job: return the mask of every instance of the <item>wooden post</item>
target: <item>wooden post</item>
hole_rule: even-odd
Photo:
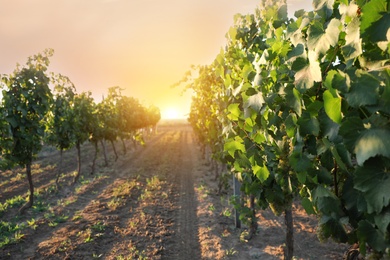
[[[234,174],[233,176],[233,186],[234,198],[235,198],[239,200],[237,202],[241,204],[241,191],[240,193],[241,184],[238,180]],[[241,228],[241,222],[239,218],[240,214],[240,213],[235,207],[234,211],[235,215],[235,227],[237,228]]]

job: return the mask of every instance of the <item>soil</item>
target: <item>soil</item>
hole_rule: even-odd
[[[89,175],[94,153],[91,144],[85,144],[82,148],[82,176],[75,186],[70,185],[77,166],[76,150],[65,151],[62,165],[59,191],[55,188],[54,181],[58,170],[56,165],[59,161],[59,152],[52,148],[46,148],[39,156],[33,167],[33,179],[39,195],[35,202],[36,206],[21,216],[17,216],[18,207],[10,208],[1,215],[1,221],[12,221],[26,226],[19,234],[19,240],[0,249],[0,259],[283,259],[285,232],[284,217],[275,217],[272,211],[258,211],[258,232],[249,242],[244,238],[247,231],[245,224],[240,228],[234,228],[233,207],[229,201],[232,191],[230,187],[218,195],[218,182],[208,160],[202,159],[194,139],[190,126],[183,124],[167,124],[160,124],[156,133],[146,138],[146,145],[134,148],[131,142],[127,143],[127,153],[123,154],[120,141],[116,145],[120,157],[116,163],[113,159],[113,152],[107,147],[110,157],[110,164],[105,168],[103,156],[100,152],[95,175]],[[316,236],[316,217],[308,216],[298,204],[294,208],[294,234],[296,259],[341,259],[348,246],[331,242],[320,243]],[[20,195],[25,196],[28,188],[23,169],[13,169],[12,171],[0,172],[0,202],[4,203],[8,199]]]

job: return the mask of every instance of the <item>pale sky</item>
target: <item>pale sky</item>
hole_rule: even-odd
[[[42,51],[46,48],[53,48],[55,52],[51,60],[50,71],[60,73],[69,77],[75,85],[78,92],[91,91],[98,102],[110,86],[119,86],[124,88],[123,94],[137,98],[146,105],[153,104],[159,107],[163,113],[168,109],[178,110],[180,117],[188,113],[191,101],[189,95],[181,97],[179,89],[170,89],[171,85],[180,80],[192,64],[199,65],[210,64],[226,43],[225,34],[233,23],[233,16],[237,13],[253,13],[259,1],[254,0],[56,0],[0,0],[0,74],[7,74],[13,71],[17,63],[25,64],[27,57]],[[289,0],[289,11],[303,8],[307,10],[311,8],[311,0]]]

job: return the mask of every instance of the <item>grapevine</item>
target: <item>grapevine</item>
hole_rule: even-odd
[[[142,140],[142,128],[154,128],[161,118],[159,109],[153,106],[146,108],[135,99],[121,95],[119,87],[114,87],[109,89],[108,97],[98,104],[93,100],[91,92],[77,93],[76,88],[69,78],[60,74],[49,74],[47,70],[50,63],[49,59],[54,53],[53,49],[48,49],[41,53],[28,58],[26,65],[22,67],[18,65],[13,74],[3,75],[1,79],[2,97],[0,104],[0,169],[12,168],[15,164],[25,168],[29,186],[29,201],[19,210],[20,214],[33,205],[34,197],[34,186],[31,171],[31,165],[43,145],[52,145],[59,149],[62,158],[62,151],[69,149],[75,146],[77,150],[78,168],[73,183],[77,182],[81,173],[81,145],[89,140],[94,144],[96,151],[92,167],[94,173],[99,141],[104,147],[104,140],[110,141],[115,149],[114,142],[118,137],[123,138],[130,134]],[[56,180],[58,186],[62,160],[60,158]],[[107,158],[104,152],[107,165]]]
[[[302,10],[295,12],[295,18],[288,18],[286,4],[275,1],[263,1],[254,14],[236,16],[234,25],[227,33],[227,45],[207,68],[210,75],[204,77],[201,69],[195,85],[189,84],[196,94],[192,104],[190,122],[196,131],[202,130],[200,141],[209,146],[208,138],[216,135],[224,147],[213,153],[223,155],[215,157],[227,162],[232,170],[242,181],[242,191],[255,197],[258,204],[263,208],[270,206],[275,214],[285,213],[287,230],[285,258],[290,260],[293,255],[293,243],[291,211],[292,201],[298,196],[308,214],[316,214],[319,219],[318,237],[322,239],[332,238],[339,242],[358,243],[362,254],[366,254],[369,246],[374,257],[384,257],[390,250],[389,219],[390,198],[388,194],[390,153],[388,148],[390,137],[389,110],[390,71],[389,67],[390,49],[390,10],[388,0],[359,1],[337,0],[313,0],[314,10],[309,12]],[[218,113],[206,114],[203,108],[209,106],[210,100],[219,108]],[[201,125],[214,120],[220,125],[217,135],[214,128]]]

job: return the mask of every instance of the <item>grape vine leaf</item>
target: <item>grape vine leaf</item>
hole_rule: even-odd
[[[267,180],[270,174],[269,170],[268,170],[267,166],[260,166],[256,164],[255,163],[252,167],[253,172],[260,181],[263,182]]]
[[[306,197],[302,198],[302,205],[307,213],[307,214],[312,215],[310,214],[314,214],[316,213],[313,206],[312,202]]]
[[[333,18],[329,23],[325,29],[324,24],[320,21],[316,21],[309,27],[308,32],[307,47],[308,45],[309,50],[314,50],[318,53],[324,54],[329,50],[330,46],[334,47],[337,43],[340,32],[341,23],[339,19]]]
[[[309,60],[301,57],[297,58],[293,63],[292,70],[296,71],[295,78],[295,85],[298,90],[302,93],[314,86],[314,82],[319,82],[322,80],[321,69],[318,61],[317,60],[317,54],[313,51],[309,51]]]
[[[320,129],[320,127],[318,119],[312,116],[307,112],[304,112],[297,122],[299,126],[299,131],[302,136],[311,135],[311,134],[317,136],[318,136]]]
[[[342,92],[343,93],[347,93],[350,87],[350,81],[348,75],[341,71],[331,70],[328,73],[324,82],[324,86],[328,89],[336,89]]]
[[[379,20],[384,18],[383,16],[382,18],[382,13],[387,12],[387,0],[372,0],[363,6],[362,10],[362,14],[360,30],[362,35],[366,33],[370,33],[371,30],[376,28],[371,28],[373,27],[373,23]],[[385,35],[387,31],[388,30],[386,30]]]
[[[343,56],[344,56],[345,60],[350,60],[355,58],[362,54],[362,42],[360,36],[360,22],[359,18],[356,17],[352,19],[352,20],[347,26],[345,30],[346,34],[345,38],[346,44],[341,48]]]
[[[330,18],[333,13],[333,8],[334,0],[314,0],[313,3],[314,11],[316,11],[318,15],[319,15],[325,19]]]
[[[234,155],[237,150],[243,152],[244,154],[245,150],[245,147],[244,142],[241,137],[237,136],[233,139],[229,139],[224,145],[224,150],[228,152],[233,158],[234,156]]]
[[[338,135],[340,126],[340,125],[336,123],[332,120],[329,117],[326,113],[326,112],[322,110],[322,111],[319,112],[318,117],[320,123],[321,135],[328,138],[330,141],[334,142],[341,137]]]
[[[356,170],[356,176],[354,186],[357,190],[361,191],[367,203],[367,211],[370,215],[370,213],[380,213],[384,207],[388,206],[390,202],[390,195],[389,191],[390,183],[390,176],[382,163],[378,163],[378,160],[373,160],[373,162],[368,165],[361,167]]]
[[[299,117],[302,113],[302,108],[301,99],[302,101],[301,95],[297,89],[292,87],[288,87],[285,89],[286,95],[286,102],[289,106],[292,109],[296,112]]]
[[[388,41],[387,35],[389,30],[390,30],[390,13],[385,13],[378,21],[374,22],[367,32],[369,36],[371,41],[375,42],[384,41]]]
[[[227,115],[228,119],[233,120],[231,121],[236,121],[240,118],[241,112],[240,108],[238,103],[233,103],[228,106],[228,110],[229,114]]]
[[[359,222],[359,223],[357,231],[358,237],[365,242],[366,242],[375,250],[379,252],[383,251],[385,250],[387,245],[385,240],[384,239],[385,235],[379,230],[377,229],[370,223],[366,220],[363,220]],[[363,244],[365,243],[360,243]]]
[[[385,129],[368,129],[363,132],[359,139],[357,140],[354,151],[356,154],[357,163],[360,165],[363,165],[365,161],[371,157],[376,157],[374,156],[381,155],[390,158],[390,131]]]
[[[386,231],[390,224],[390,208],[388,207],[387,209],[381,212],[381,214],[374,216],[374,219],[375,223],[378,228],[382,233],[386,233]]]
[[[340,96],[338,95],[336,90],[330,91],[331,90],[326,90],[323,94],[324,106],[326,114],[328,115],[330,119],[339,124],[340,124],[342,119],[341,106],[342,101]]]
[[[339,134],[343,137],[343,141],[345,145],[350,152],[353,152],[355,148],[355,144],[362,132],[364,132],[366,128],[365,128],[363,123],[361,119],[358,117],[348,117],[343,121],[341,126],[339,130]]]
[[[260,112],[262,107],[265,102],[263,96],[261,92],[258,93],[249,97],[248,98],[245,102],[244,104],[244,108],[246,109],[250,108],[257,112]]]
[[[357,77],[351,84],[350,92],[346,94],[346,100],[348,101],[349,105],[356,108],[367,105],[373,105],[377,104],[378,100],[378,90],[380,86],[378,79],[366,72],[356,71]]]

